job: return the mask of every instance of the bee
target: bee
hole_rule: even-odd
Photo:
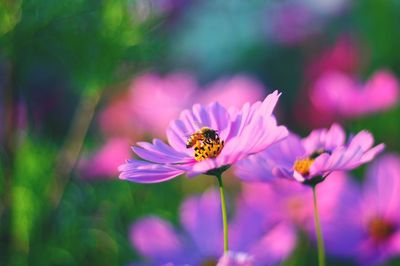
[[[192,147],[200,141],[204,143],[205,144],[211,144],[214,142],[218,142],[220,138],[216,130],[214,130],[208,127],[203,127],[197,131],[189,136],[186,142],[186,148],[190,148]]]
[[[202,128],[189,136],[186,142],[186,148],[194,147],[194,155],[196,160],[199,161],[203,160],[207,158],[214,158],[218,156],[224,146],[224,141],[220,139],[220,138],[216,130],[206,127],[202,127]]]

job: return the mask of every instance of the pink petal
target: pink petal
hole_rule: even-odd
[[[181,163],[192,159],[185,154],[175,150],[165,143],[158,139],[154,139],[152,144],[146,142],[142,142],[136,143],[141,147],[132,147],[133,151],[140,157],[145,160],[157,163]]]
[[[336,148],[344,144],[345,138],[345,134],[343,129],[337,124],[333,124],[329,130],[325,129],[320,129],[312,131],[310,135],[304,139],[302,142],[307,153],[310,154],[316,151],[321,150],[326,150],[331,151]]]
[[[181,216],[181,222],[184,227],[195,243],[196,243],[197,247],[205,257],[209,256],[210,257],[217,256],[222,253],[222,232],[221,213],[220,200],[218,192],[214,190],[209,190],[200,197],[192,197],[188,199],[182,204],[180,212]]]
[[[121,166],[117,169],[121,172],[119,176],[120,179],[124,179],[135,182],[142,183],[156,183],[166,181],[178,176],[184,173],[184,171],[173,167],[172,166],[156,164],[135,160],[131,160]]]
[[[399,198],[400,192],[400,158],[398,155],[388,154],[373,162],[368,169],[367,178],[365,185],[365,196],[370,199],[370,208],[374,208],[377,213],[393,220],[400,220],[400,202]]]
[[[170,260],[178,256],[180,256],[183,251],[183,246],[178,236],[170,223],[156,217],[148,217],[140,220],[133,225],[132,226],[130,232],[130,239],[133,245],[141,254],[154,260]]]

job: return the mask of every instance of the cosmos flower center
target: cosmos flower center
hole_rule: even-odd
[[[308,176],[310,173],[310,168],[313,163],[315,159],[309,158],[304,158],[306,159],[302,159],[296,160],[293,167],[295,171],[299,173],[303,176]]]
[[[389,221],[386,220],[381,218],[375,218],[369,223],[368,228],[369,233],[372,238],[375,242],[381,242],[388,239],[395,231],[396,229],[395,225]]]
[[[314,151],[311,155],[305,158],[300,159],[295,161],[293,168],[295,171],[299,173],[303,176],[308,176],[310,173],[310,168],[311,166],[314,162],[317,157],[324,153],[326,153],[330,154],[331,152],[327,150],[322,149],[320,150]]]
[[[216,130],[206,127],[204,127],[192,134],[187,140],[186,144],[186,148],[192,148],[193,146],[194,152],[194,156],[196,161],[200,161],[204,160],[208,158],[214,158],[218,156],[221,152],[224,146],[224,141],[220,139],[220,138]]]

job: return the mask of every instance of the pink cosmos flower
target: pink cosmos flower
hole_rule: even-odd
[[[337,72],[329,72],[321,76],[316,82],[311,92],[311,101],[318,110],[331,113],[336,116],[348,118],[361,116],[375,112],[388,109],[397,104],[399,99],[399,84],[395,76],[388,71],[384,70],[379,70],[364,84],[360,84],[351,77],[343,73]]]
[[[218,192],[210,189],[201,196],[194,196],[185,200],[180,209],[180,220],[184,231],[178,231],[168,222],[153,216],[141,219],[132,226],[130,236],[133,246],[146,258],[149,265],[186,265],[217,265],[223,266],[244,265],[276,265],[290,254],[296,243],[296,233],[284,223],[266,227],[261,221],[258,213],[252,211],[251,206],[245,205],[243,201],[239,201],[231,226],[231,243],[232,249],[221,257],[223,251],[221,238],[222,232],[222,226],[219,221],[221,217],[221,210],[218,203]]]
[[[134,153],[143,160],[133,159],[118,167],[121,172],[119,177],[133,182],[150,183],[166,181],[184,173],[191,177],[203,173],[215,175],[216,172],[221,173],[231,165],[248,156],[264,150],[274,143],[279,141],[286,137],[289,131],[283,126],[278,126],[272,112],[280,95],[277,91],[267,96],[263,102],[257,102],[251,105],[247,103],[241,109],[233,108],[228,110],[216,102],[206,106],[196,104],[191,109],[182,111],[178,119],[171,122],[167,130],[168,144],[156,138],[153,143],[139,142],[133,149]],[[188,145],[188,136],[199,131],[203,126],[212,130],[212,136],[206,137],[201,141],[195,141],[194,149]],[[200,136],[196,135],[195,140]]]
[[[389,154],[383,156],[374,162],[368,169],[366,177],[366,181],[361,187],[355,183],[350,187],[346,193],[340,196],[345,204],[340,205],[331,218],[326,220],[324,224],[327,249],[331,254],[340,256],[353,257],[362,265],[382,265],[389,259],[400,255],[400,203],[399,199],[400,191],[400,156],[393,154]]]
[[[312,131],[308,137],[301,139],[297,136],[293,134],[281,142],[274,145],[267,150],[242,161],[237,164],[237,176],[244,180],[255,181],[268,181],[276,177],[280,177],[294,179],[302,183],[307,184],[314,185],[324,180],[332,171],[341,171],[354,169],[360,165],[370,161],[384,148],[383,143],[373,147],[373,137],[368,131],[362,131],[354,136],[346,143],[344,130],[338,124],[333,124],[330,129],[320,129]]]

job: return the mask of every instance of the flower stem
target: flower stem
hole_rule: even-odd
[[[224,253],[228,252],[228,229],[227,216],[226,201],[225,203],[224,189],[222,180],[222,176],[223,175],[219,174],[217,175],[216,176],[218,181],[220,194],[221,202],[222,217],[223,223],[223,229],[224,249]]]
[[[317,239],[318,257],[318,262],[319,266],[325,266],[325,255],[324,242],[320,224],[320,221],[318,212],[317,199],[316,186],[312,186],[313,193],[314,213],[314,217],[315,227],[317,235]]]

